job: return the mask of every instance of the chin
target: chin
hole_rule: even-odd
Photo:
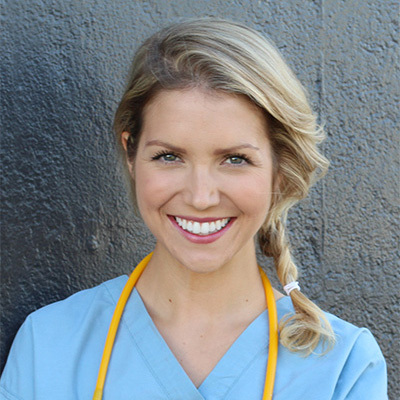
[[[192,252],[182,257],[183,256],[176,257],[176,259],[182,267],[194,273],[203,274],[214,273],[222,269],[234,258],[226,254],[213,254],[209,251],[205,253],[203,252]]]

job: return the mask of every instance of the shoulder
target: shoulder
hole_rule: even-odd
[[[333,350],[337,352],[352,352],[352,356],[358,356],[361,358],[376,355],[382,356],[378,345],[374,337],[368,329],[358,327],[328,312],[323,312],[331,325],[335,334],[336,342],[335,346]],[[277,311],[279,320],[286,316],[295,313],[291,298],[286,296],[277,302]]]
[[[331,399],[357,399],[364,398],[387,399],[386,363],[378,344],[369,330],[365,328],[360,328],[332,314],[324,312],[334,331],[336,342],[332,350],[323,355],[325,349],[320,345],[314,354],[301,359],[295,354],[282,349],[282,355],[295,366],[296,362],[302,368],[308,366],[312,372],[309,379],[315,379],[315,374],[323,376],[325,388],[331,382]],[[286,315],[295,312],[290,298],[286,297],[277,302],[278,319],[282,318]]]
[[[356,399],[365,398],[382,399],[387,399],[387,374],[386,363],[380,348],[376,340],[372,334],[368,329],[357,327],[331,314],[325,313],[336,335],[336,342],[332,352],[333,359],[339,360],[340,372],[338,382],[335,392],[336,398]]]
[[[368,345],[375,344],[377,345],[375,340],[371,333],[368,329],[358,327],[328,312],[323,313],[331,325],[336,337],[336,345],[339,347],[353,347],[357,342],[357,347],[362,344]],[[286,316],[294,313],[295,311],[290,297],[286,296],[277,302],[277,311],[279,320]]]
[[[106,319],[107,321],[111,317],[120,294],[128,278],[127,276],[120,276],[92,288],[83,290],[76,293],[63,300],[45,306],[33,312],[28,316],[18,332],[15,341],[18,342],[22,335],[26,340],[28,335],[33,340],[46,340],[52,337],[62,338],[75,331],[81,330],[84,326],[92,324],[96,320]]]
[[[65,382],[66,376],[78,379],[88,378],[88,382],[94,380],[95,369],[91,368],[88,372],[84,370],[76,374],[77,369],[81,368],[84,359],[87,365],[98,365],[101,354],[97,349],[102,349],[115,306],[123,287],[127,280],[127,276],[121,276],[93,288],[81,291],[64,300],[53,303],[38,310],[29,315],[17,333],[10,351],[6,365],[0,380],[1,390],[17,394],[22,398],[32,398],[32,393],[55,393],[47,398],[58,398],[57,393]],[[66,398],[74,398],[73,393],[66,395]],[[64,387],[66,393],[71,389]]]
[[[80,291],[63,300],[50,304],[35,311],[28,316],[25,323],[29,323],[39,325],[45,325],[61,323],[63,326],[72,324],[72,325],[81,323],[83,318],[87,318],[88,314],[95,312],[99,309],[107,309],[109,308],[113,310],[125,283],[128,279],[127,276],[121,276],[105,282],[98,286]]]

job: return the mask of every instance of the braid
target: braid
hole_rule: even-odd
[[[303,352],[307,355],[313,352],[321,340],[327,352],[334,343],[334,333],[322,310],[297,289],[290,291],[290,295],[296,314],[285,316],[279,325],[280,333],[280,343],[291,351]],[[268,226],[267,231],[261,230],[259,237],[259,241],[262,252],[267,256],[273,257],[276,270],[279,280],[283,286],[296,280],[298,275],[297,268],[292,259],[288,242],[286,238],[284,222],[279,218]]]

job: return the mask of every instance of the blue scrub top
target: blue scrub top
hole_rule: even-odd
[[[105,340],[114,309],[127,277],[122,276],[94,288],[80,292],[63,301],[45,307],[31,314],[20,329],[15,339],[4,371],[0,381],[0,400],[87,400],[92,399]],[[138,292],[134,290],[126,306],[117,335],[107,375],[103,400],[166,400],[258,400],[262,398],[268,352],[268,312],[264,312],[253,321],[233,344],[200,386],[196,388],[172,353],[151,319]],[[273,400],[318,400],[365,399],[382,400],[387,399],[386,365],[376,341],[367,329],[360,329],[330,314],[326,314],[337,336],[337,342],[333,350],[323,356],[313,355],[305,357],[279,346],[277,369]],[[277,301],[278,319],[293,311],[293,306],[288,296]]]

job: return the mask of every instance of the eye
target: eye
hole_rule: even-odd
[[[152,157],[152,160],[160,160],[165,162],[166,163],[170,163],[175,162],[180,160],[179,156],[171,152],[163,151],[158,153]]]
[[[227,157],[225,163],[233,165],[238,166],[251,163],[248,157],[245,156],[240,154],[233,154],[235,155],[230,155]]]
[[[170,162],[176,161],[177,158],[178,157],[173,154],[165,154],[160,157],[160,158],[165,161]]]

